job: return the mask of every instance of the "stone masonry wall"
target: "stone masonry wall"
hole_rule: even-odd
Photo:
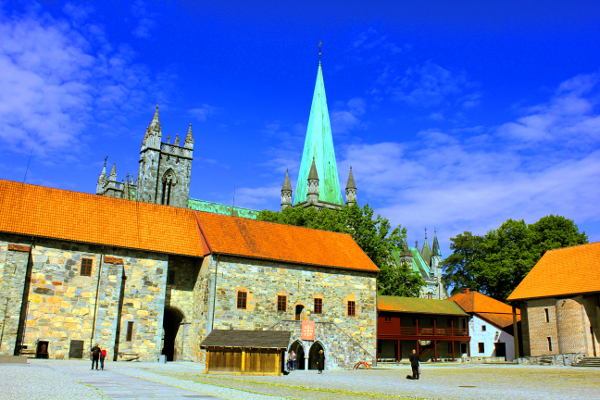
[[[556,300],[556,308],[558,331],[558,349],[559,353],[586,353],[586,336],[589,332],[589,323],[583,305],[581,304],[582,300],[581,296],[573,298]]]
[[[0,355],[10,355],[14,354],[21,310],[23,292],[25,284],[25,278],[29,256],[30,246],[22,244],[15,244],[9,236],[1,235],[0,240],[0,343]]]
[[[174,312],[178,312],[182,314],[183,318],[178,330],[175,344],[175,360],[181,360],[192,361],[197,359],[194,339],[197,335],[196,331],[199,327],[199,322],[195,317],[195,304],[196,298],[194,290],[196,286],[199,275],[200,267],[200,261],[197,259],[182,257],[171,256],[169,259],[169,273],[173,281],[168,281],[167,286],[166,306],[172,308]]]
[[[221,257],[218,262],[218,266],[214,315],[214,329],[271,329],[281,321],[295,319],[295,305],[304,305],[303,318],[309,315],[311,319],[318,323],[331,323],[336,325],[320,332],[321,337],[316,337],[316,341],[337,340],[341,343],[347,343],[346,352],[350,346],[358,346],[374,356],[376,352],[376,276],[372,274],[333,269],[298,266],[283,263],[265,262],[229,257]],[[237,293],[240,289],[248,292],[247,310],[237,309]],[[285,312],[277,311],[277,295],[287,295],[287,308]],[[315,296],[323,299],[323,314],[313,314]],[[347,316],[347,300],[354,300],[356,305],[356,316]],[[346,366],[344,350],[339,348],[340,364]],[[292,341],[299,339],[293,336]]]
[[[84,358],[88,357],[89,348],[96,342],[107,349],[111,359],[118,345],[119,351],[139,354],[140,359],[151,360],[157,359],[161,349],[162,321],[165,299],[167,256],[117,249],[103,249],[97,246],[50,240],[36,239],[31,246],[31,273],[30,286],[26,298],[27,304],[23,344],[29,349],[35,349],[38,341],[49,341],[48,352],[50,358],[68,358],[72,339],[84,341]],[[0,241],[0,274],[4,277],[13,266],[18,264],[19,277],[15,277],[13,288],[2,292],[3,299],[8,298],[11,307],[16,308],[10,313],[18,318],[21,298],[18,286],[25,284],[26,258],[27,253],[13,254],[5,241]],[[92,259],[91,277],[81,275],[82,258]],[[134,321],[133,340],[128,342],[126,338],[127,321]],[[32,241],[13,236],[12,243],[16,245],[27,245]],[[13,284],[2,277],[1,285],[3,289]],[[121,316],[119,341],[115,340],[119,322],[119,312]],[[121,292],[123,293],[122,306],[119,310]]]
[[[527,325],[529,329],[529,334],[530,356],[537,356],[559,354],[558,333],[555,304],[556,300],[552,298],[540,299],[527,301]],[[549,351],[547,337],[550,337],[552,341],[552,351]],[[545,311],[547,307],[549,314],[549,322],[546,322]]]

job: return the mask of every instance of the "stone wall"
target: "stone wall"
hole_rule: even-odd
[[[0,271],[2,290],[0,301],[4,305],[9,298],[11,318],[0,315],[0,320],[6,320],[5,333],[7,348],[2,344],[2,353],[12,353],[10,346],[14,349],[16,338],[15,322],[19,315],[21,297],[25,299],[23,337],[22,344],[34,351],[39,341],[47,341],[49,358],[68,358],[71,341],[84,341],[84,359],[90,347],[96,342],[107,349],[111,358],[117,351],[137,354],[143,360],[156,360],[161,349],[162,317],[165,304],[165,292],[167,269],[167,256],[119,249],[101,248],[96,246],[51,240],[38,239],[32,242],[21,237],[0,237]],[[25,275],[29,253],[9,250],[10,246],[20,246],[24,248],[31,244],[29,291],[23,296],[23,289],[28,281]],[[82,258],[92,259],[90,276],[81,275]],[[127,321],[134,322],[132,341],[127,341]],[[15,277],[6,280],[9,271]]]
[[[22,243],[15,244],[10,237],[1,234],[0,239],[0,355],[10,355],[14,354],[18,331],[19,321],[21,317],[22,299],[25,286],[27,266],[29,259],[30,246]]]
[[[524,353],[534,357],[561,354],[586,354],[590,356],[600,353],[600,349],[596,332],[600,329],[598,320],[599,312],[597,295],[577,296],[559,299],[553,298],[539,299],[527,301],[523,327],[524,344],[529,343],[529,351]],[[548,350],[548,336],[552,342],[552,350]],[[545,309],[548,309],[549,322],[546,321]]]
[[[304,308],[301,318],[309,317],[322,327],[315,339],[324,343],[336,341],[341,347],[327,356],[331,357],[335,355],[338,359],[333,365],[347,366],[351,363],[364,359],[364,356],[349,356],[352,347],[361,348],[374,358],[376,351],[376,276],[372,274],[333,269],[298,266],[282,263],[266,262],[230,257],[222,257],[210,264],[216,277],[213,329],[272,329],[283,320],[295,320],[295,306],[303,304]],[[246,291],[248,297],[246,309],[237,309],[237,292],[241,290]],[[285,312],[277,310],[277,295],[287,295],[287,308]],[[321,297],[323,301],[323,314],[313,314],[315,297]],[[350,299],[356,302],[356,316],[347,316],[347,303]],[[211,289],[209,284],[209,299]],[[293,336],[292,341],[298,338]]]

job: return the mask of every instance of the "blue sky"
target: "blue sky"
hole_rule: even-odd
[[[294,185],[316,76],[316,44],[324,41],[324,73],[341,181],[345,183],[348,166],[353,165],[361,203],[369,202],[380,213],[409,229],[409,241],[423,240],[423,228],[437,229],[446,255],[449,237],[466,230],[483,233],[510,217],[532,222],[551,212],[572,218],[595,242],[600,239],[600,2],[472,2],[422,1],[409,5],[398,2],[281,2],[250,6],[245,2],[70,2],[17,2],[0,0],[0,177],[23,181],[28,163],[27,182],[92,193],[104,156],[117,163],[119,176],[137,173],[139,145],[156,103],[160,105],[164,135],[184,134],[188,123],[193,123],[196,143],[191,192],[192,197],[229,203],[247,207],[277,209],[284,170],[289,167]]]

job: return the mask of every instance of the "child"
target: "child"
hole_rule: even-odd
[[[106,349],[102,349],[100,353],[100,365],[102,370],[104,370],[104,362],[107,355],[107,351]]]

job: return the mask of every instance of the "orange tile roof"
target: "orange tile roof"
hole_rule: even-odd
[[[448,298],[457,303],[465,312],[475,314],[500,328],[506,328],[512,326],[513,323],[512,310],[511,306],[479,292],[466,289]],[[517,320],[520,320],[520,310],[517,309]]]
[[[508,301],[522,300],[534,298],[552,297],[595,292],[600,292],[600,242],[586,244],[547,251],[527,275],[509,296]]]
[[[379,272],[378,268],[349,235],[345,234],[235,217],[201,212],[197,212],[203,233],[212,252],[222,254],[304,264],[373,272]]]
[[[209,253],[203,244],[198,226],[190,210],[111,198],[102,196],[0,180],[0,231],[30,236],[60,239],[64,240],[190,256],[203,256]]]
[[[378,272],[378,268],[354,241],[350,235],[195,211],[189,209],[172,207],[132,201],[8,181],[0,179],[0,232],[151,251],[156,252],[201,257],[212,253],[286,262],[372,272]]]

